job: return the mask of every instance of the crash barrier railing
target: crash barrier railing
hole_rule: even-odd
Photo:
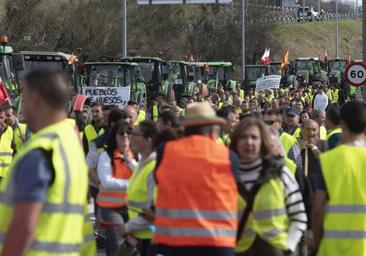
[[[271,15],[269,16],[260,17],[254,18],[256,19],[252,18],[247,19],[247,23],[250,24],[263,24],[274,23],[281,24],[300,23],[302,22],[302,18],[295,15],[284,15],[280,16],[276,15]],[[308,17],[305,18],[305,21],[308,22],[312,21],[313,22],[318,22],[334,20],[336,19],[336,14],[331,13],[327,13],[323,15],[318,17],[319,18],[312,19]],[[339,18],[343,20],[359,19],[362,17],[362,13],[348,13],[346,14],[339,14]]]

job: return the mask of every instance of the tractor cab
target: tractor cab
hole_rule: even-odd
[[[295,74],[299,85],[307,85],[316,82],[324,81],[326,78],[326,72],[322,71],[321,68],[321,62],[317,59],[319,58],[299,58],[294,61],[294,64]]]
[[[330,85],[339,86],[342,84],[343,84],[344,80],[343,74],[344,74],[347,64],[347,60],[343,59],[334,59],[328,61],[328,64],[327,68]]]
[[[173,83],[169,83],[169,66],[167,62],[157,57],[130,57],[126,58],[122,58],[122,62],[137,63],[138,67],[138,72],[140,79],[140,81],[146,84],[147,100],[148,105],[160,94],[164,94],[168,100],[174,97]]]
[[[79,69],[77,63],[78,61],[76,56],[72,54],[67,54],[59,52],[50,52],[28,51],[21,51],[13,54],[13,62],[17,80],[21,84],[22,80],[32,71],[39,69],[46,68],[51,68],[59,70],[65,72],[69,79],[70,85],[70,89],[75,93],[81,92],[81,88],[79,76]]]
[[[269,66],[267,65],[249,65],[245,66],[245,78],[243,82],[242,88],[246,91],[247,91],[250,89],[255,89],[256,85],[256,82],[258,79],[268,75],[269,73]]]
[[[7,45],[8,44],[8,40],[6,36],[1,36],[0,39],[0,77],[2,82],[7,89],[10,95],[10,96],[14,97],[18,96],[20,92],[15,79],[14,74],[12,57],[13,55],[13,51],[12,47]]]
[[[126,87],[130,86],[130,99],[141,104],[145,103],[146,99],[146,88],[140,73],[137,63],[115,62],[88,62],[83,64],[84,70],[82,82],[83,87]]]
[[[294,80],[294,76],[292,73],[291,69],[291,65],[286,65],[283,70],[281,68],[282,62],[276,61],[278,62],[271,62],[269,66],[268,75],[281,75],[281,87],[287,87],[293,84]]]
[[[209,90],[217,90],[219,86],[223,86],[225,91],[226,90],[235,90],[236,86],[236,82],[235,80],[231,80],[231,74],[234,70],[233,66],[231,62],[209,62],[205,63],[206,66],[204,79],[207,84]]]
[[[131,72],[129,63],[111,62],[88,62],[83,64],[85,70],[83,82],[83,86],[90,87],[121,87],[130,86],[132,82]]]

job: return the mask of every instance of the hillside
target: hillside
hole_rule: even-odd
[[[335,58],[335,52],[336,25],[335,21],[328,21],[326,22],[316,22],[304,24],[289,24],[273,26],[266,35],[268,47],[271,47],[273,60],[280,60],[285,49],[285,48],[289,48],[290,54],[290,58],[303,57],[318,57],[320,52],[322,59],[327,49],[329,58]],[[339,58],[345,58],[348,50],[350,48],[352,59],[361,59],[362,55],[362,24],[361,20],[340,20],[339,49]]]

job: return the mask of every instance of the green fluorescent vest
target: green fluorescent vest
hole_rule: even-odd
[[[333,135],[342,133],[342,129],[340,128],[336,128],[330,131],[329,132],[326,137],[327,142],[328,141],[330,137],[334,136]]]
[[[0,177],[5,177],[8,175],[9,165],[11,164],[12,160],[13,150],[11,146],[13,139],[13,129],[9,126],[7,126],[7,127],[3,134],[1,135],[0,140]]]
[[[297,141],[294,137],[289,134],[285,132],[284,132],[280,135],[279,139],[284,149],[285,153],[286,157],[287,156],[289,152],[293,145],[297,143]]]
[[[24,144],[23,138],[21,137],[26,135],[26,128],[27,128],[26,124],[19,123],[19,125],[14,131],[14,143],[17,151],[19,151],[20,147]]]
[[[323,175],[329,199],[325,208],[325,212],[323,226],[323,237],[317,255],[322,256],[346,256],[351,256],[366,255],[366,195],[365,191],[366,169],[366,147],[358,147],[346,145],[339,145],[338,147],[321,155],[320,160]]]
[[[37,225],[34,232],[34,239],[30,247],[25,253],[25,255],[48,255],[52,256],[61,255],[68,255],[73,256],[80,255],[81,246],[84,240],[83,232],[84,220],[84,213],[86,204],[88,180],[87,173],[88,169],[84,159],[84,154],[81,145],[74,142],[78,141],[78,136],[72,126],[66,120],[52,125],[40,131],[36,134],[20,149],[9,170],[14,170],[17,164],[26,154],[35,149],[42,149],[52,153],[52,162],[55,174],[54,181],[48,189],[47,196]],[[0,252],[1,252],[4,238],[12,221],[13,209],[11,199],[14,188],[12,180],[14,172],[10,172],[8,176],[2,180],[0,187]]]
[[[267,241],[271,245],[283,250],[288,250],[287,242],[289,224],[289,220],[286,212],[285,199],[285,189],[280,177],[269,181],[261,186],[255,198],[252,212],[250,213],[241,238],[237,243],[235,250],[238,253],[244,252],[248,250],[254,242],[256,235]],[[246,204],[245,200],[240,196],[238,204],[239,206],[239,213],[240,219],[243,214]]]
[[[155,168],[156,160],[152,159],[141,168],[138,166],[133,173],[132,177],[130,179],[127,191],[128,201],[128,211],[129,219],[133,219],[137,217],[139,213],[141,213],[143,209],[149,208],[148,180],[149,178]],[[152,239],[152,232],[149,230],[146,231],[142,231],[134,233],[134,237],[135,236],[140,239]]]
[[[88,143],[89,146],[91,142],[99,136],[103,134],[104,133],[104,129],[100,129],[98,134],[95,129],[95,128],[92,124],[88,124],[85,128],[84,131],[84,135],[86,136]]]

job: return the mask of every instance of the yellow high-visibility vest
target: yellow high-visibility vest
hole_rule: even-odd
[[[61,122],[48,126],[32,136],[32,137],[20,150],[17,154],[10,168],[10,174],[3,179],[0,185],[0,237],[4,237],[12,221],[14,211],[12,202],[7,199],[11,198],[14,190],[14,176],[12,171],[19,161],[28,153],[36,149],[42,149],[52,154],[51,159],[54,172],[54,180],[48,189],[47,195],[40,214],[38,222],[35,228],[33,240],[29,248],[24,255],[38,256],[47,255],[55,256],[60,255],[80,256],[81,245],[84,241],[83,233],[84,221],[84,213],[87,201],[88,179],[88,168],[86,164],[83,150],[80,143],[75,143],[78,139],[78,135],[71,125],[66,120]],[[4,240],[0,239],[0,253],[1,253]]]
[[[325,212],[323,224],[323,235],[317,255],[322,256],[346,256],[366,255],[366,233],[365,229],[366,225],[366,197],[364,180],[366,180],[366,147],[358,147],[343,144],[327,152],[321,154],[320,159],[321,168],[325,183],[328,196],[327,204],[325,208]]]

